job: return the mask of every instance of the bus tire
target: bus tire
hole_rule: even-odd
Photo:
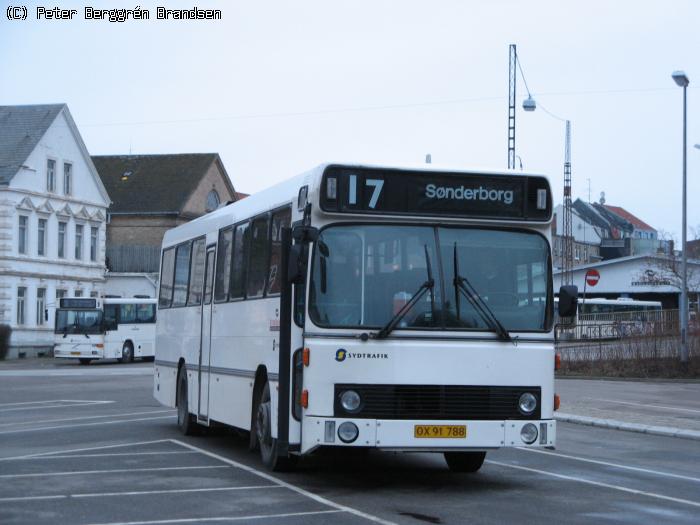
[[[117,360],[121,363],[129,363],[134,361],[134,355],[133,346],[131,342],[128,341],[124,343],[122,350],[122,357]]]
[[[487,452],[483,451],[481,452],[445,452],[444,457],[450,471],[462,473],[473,473],[478,471],[482,467]]]
[[[256,403],[255,422],[255,426],[254,430],[262,461],[266,468],[272,471],[285,471],[290,470],[295,466],[297,456],[279,457],[277,449],[277,439],[272,437],[272,417],[270,389],[269,382],[266,381],[264,387],[260,390],[259,398]]]
[[[197,435],[197,425],[195,416],[189,413],[188,390],[187,372],[185,366],[183,365],[178,373],[177,388],[177,423],[180,430],[184,435]]]
[[[86,358],[79,358],[79,361],[80,365],[88,365],[91,363],[92,359]]]

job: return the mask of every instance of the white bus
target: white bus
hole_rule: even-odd
[[[655,327],[662,326],[666,321],[660,301],[646,301],[620,297],[616,299],[594,298],[585,298],[579,305],[576,320],[576,334],[578,338],[589,339],[613,339],[631,335],[640,335],[654,333]]]
[[[155,353],[156,298],[61,298],[56,312],[54,356],[61,359],[72,358],[86,365],[96,359],[116,359],[121,362],[131,362],[136,358],[153,361]]]
[[[153,396],[164,405],[178,408],[178,425],[185,434],[216,422],[250,431],[250,447],[259,448],[264,465],[272,469],[288,468],[297,458],[323,447],[362,447],[398,451],[433,451],[443,453],[450,469],[473,472],[481,467],[487,450],[513,446],[554,447],[556,438],[554,376],[553,296],[550,239],[552,200],[548,179],[534,175],[434,169],[431,165],[412,168],[327,164],[167,232],[163,241]],[[576,311],[576,287],[560,289],[562,315]]]

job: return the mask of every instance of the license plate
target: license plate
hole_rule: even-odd
[[[77,356],[81,355],[81,352],[77,351],[78,352],[75,351],[71,352],[71,355]]]
[[[414,438],[448,438],[463,439],[467,437],[467,429],[466,425],[414,425]]]

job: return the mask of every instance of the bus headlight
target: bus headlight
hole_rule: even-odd
[[[356,413],[359,409],[361,405],[361,398],[358,392],[351,390],[347,390],[342,392],[340,396],[340,403],[343,409],[347,412],[352,413]]]
[[[355,441],[359,435],[359,431],[357,426],[351,422],[347,421],[339,425],[338,430],[338,435],[341,441],[345,443],[351,443]]]
[[[535,410],[537,406],[537,398],[532,393],[526,392],[520,396],[518,403],[518,408],[520,412],[524,415],[528,415],[532,414]]]
[[[527,423],[522,427],[520,435],[523,442],[527,444],[531,444],[534,443],[538,436],[538,431],[536,426],[531,423]]]

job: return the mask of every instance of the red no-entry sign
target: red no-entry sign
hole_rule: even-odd
[[[590,269],[586,272],[585,276],[586,282],[589,286],[593,287],[594,286],[599,282],[600,278],[600,273],[595,269]]]

